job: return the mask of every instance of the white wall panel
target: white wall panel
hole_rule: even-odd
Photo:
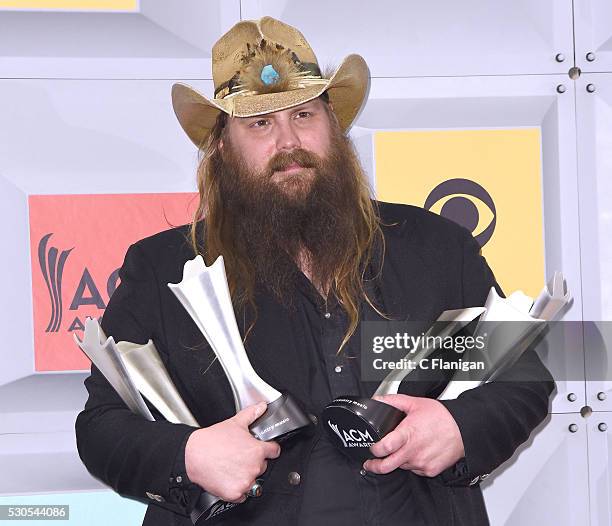
[[[14,251],[3,265],[4,272],[12,277],[7,280],[6,291],[0,298],[0,327],[7,341],[0,351],[8,359],[0,371],[0,385],[32,373],[34,369],[28,221],[28,196],[35,194],[75,194],[177,192],[195,190],[196,151],[180,127],[173,112],[170,99],[171,81],[17,80],[0,80],[0,112],[2,119],[0,130],[0,230]],[[201,89],[212,90],[210,81],[192,83]]]
[[[612,72],[612,4],[607,0],[579,0],[574,2],[575,49],[576,57],[576,64],[584,72]]]
[[[10,247],[5,254],[2,266],[2,294],[0,294],[0,332],[3,336],[3,348],[10,350],[10,361],[0,368],[0,385],[9,380],[30,374],[34,367],[33,348],[33,337],[32,306],[29,237],[27,197],[22,190],[5,176],[6,154],[0,160],[0,238],[5,247]],[[5,127],[0,126],[0,135]]]
[[[91,476],[81,462],[77,454],[74,432],[74,423],[76,416],[82,409],[87,398],[83,382],[87,375],[83,373],[36,374],[0,386],[0,466],[3,472],[12,476],[0,479],[0,495],[22,495],[32,493],[97,489],[104,486]]]
[[[4,336],[4,343],[0,349],[0,438],[4,447],[0,465],[3,473],[22,465],[19,476],[0,484],[0,493],[21,493],[99,488],[100,484],[88,474],[78,458],[74,442],[74,420],[88,398],[83,383],[86,373],[36,373],[34,369],[31,274],[28,221],[28,196],[39,194],[145,193],[194,191],[197,153],[174,116],[170,97],[171,81],[124,81],[0,79],[0,99],[2,122],[0,129],[0,231],[3,241],[13,249],[2,265],[6,278],[0,301],[0,330]],[[191,84],[207,93],[212,91],[211,81],[198,81]],[[39,469],[46,469],[47,476],[36,476]]]
[[[482,483],[483,491],[491,524],[497,526],[527,526],[546,525],[585,526],[588,513],[587,424],[578,413],[549,416],[536,430],[528,442],[522,445],[512,457]]]
[[[581,245],[583,263],[584,313],[585,319],[594,320],[612,320],[612,244],[609,242],[612,236],[612,74],[583,74],[576,83],[576,90],[579,175],[580,179]]]
[[[612,226],[612,74],[601,74],[583,74],[576,82],[578,171],[580,179],[579,195],[582,269],[582,282],[584,302],[584,320],[604,320],[612,324]],[[600,324],[599,333],[586,340],[586,365],[591,381],[587,382],[587,404],[597,410],[612,411],[612,363],[610,359],[612,335],[606,324]]]
[[[605,412],[593,412],[588,422],[589,483],[590,503],[590,521],[591,526],[612,526],[612,475],[610,468],[612,461],[612,420],[611,413]]]
[[[267,15],[279,18],[299,28],[312,45],[321,65],[336,64],[348,53],[358,53],[364,55],[374,77],[449,76],[539,73],[564,73],[571,67],[572,53],[572,0],[551,0],[500,2],[473,0],[458,2],[451,0],[438,0],[423,2],[416,0],[380,0],[376,2],[357,2],[348,0],[297,2],[286,0],[242,0],[242,19],[253,19]],[[564,62],[557,62],[556,57],[559,53],[564,56]]]
[[[186,78],[211,79],[211,47],[218,37],[240,20],[239,0],[208,1],[186,0],[171,2],[160,0],[141,0],[139,13],[99,13],[0,11],[0,76],[7,78],[124,78],[135,79],[144,78],[159,79]]]
[[[172,81],[25,80],[0,80],[0,102],[2,117],[0,132],[0,175],[26,195],[37,194],[193,191],[195,187],[196,151],[182,130],[173,112],[170,97]],[[191,85],[211,95],[212,81],[190,81]]]
[[[36,493],[47,493],[67,491],[78,491],[92,489],[101,489],[105,487],[88,473],[76,453],[74,429],[58,432],[45,432],[18,434],[0,434],[0,465],[5,476],[0,483],[0,495],[22,495]]]

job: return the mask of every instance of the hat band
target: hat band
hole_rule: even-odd
[[[240,75],[236,74],[228,81],[221,84],[215,89],[214,96],[215,99],[222,99],[232,94],[240,92],[242,88],[240,80]],[[322,78],[321,72],[317,63],[306,63],[300,62],[299,65],[300,70],[314,77]]]

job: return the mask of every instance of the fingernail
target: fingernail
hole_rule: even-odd
[[[260,416],[265,412],[267,408],[267,404],[264,402],[260,402],[257,408],[257,415]]]

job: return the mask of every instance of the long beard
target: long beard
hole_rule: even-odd
[[[226,139],[222,154],[210,160],[219,185],[220,213],[223,250],[232,250],[234,261],[240,261],[242,268],[248,268],[256,284],[270,290],[282,304],[290,305],[296,279],[301,271],[297,262],[306,258],[312,283],[320,291],[331,291],[339,270],[351,262],[358,265],[356,240],[359,232],[366,228],[360,211],[361,172],[348,139],[338,132],[332,139],[328,154],[324,159],[303,149],[279,153],[271,159],[263,173],[255,173],[248,167],[247,162]],[[304,169],[284,176],[280,181],[273,174],[293,163],[299,164]],[[242,276],[235,276],[239,283]]]

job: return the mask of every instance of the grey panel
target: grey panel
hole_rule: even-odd
[[[574,20],[576,65],[586,72],[612,72],[612,23],[612,4],[607,0],[582,0],[574,2]]]
[[[612,461],[612,414],[608,412],[593,412],[587,422],[588,437],[589,471],[590,517],[592,526],[612,526],[612,473],[611,469]]]
[[[527,526],[550,525],[585,526],[588,513],[588,473],[586,463],[587,428],[584,420],[579,413],[550,415],[512,457],[482,483],[483,490],[491,524],[498,526]],[[569,430],[572,425],[576,425],[574,433]]]
[[[348,53],[358,53],[364,56],[374,77],[453,76],[498,74],[563,73],[571,66],[573,52],[572,33],[572,0],[551,0],[500,2],[473,0],[458,2],[451,0],[438,0],[423,2],[416,0],[380,0],[376,2],[357,2],[348,0],[297,2],[286,0],[241,0],[241,15],[243,19],[253,19],[268,15],[278,18],[299,28],[311,44],[321,65],[338,64]],[[555,56],[563,55],[563,62],[558,62]]]
[[[139,12],[118,13],[100,12],[61,12],[0,10],[0,76],[6,78],[133,78],[169,79],[176,78],[206,79],[211,78],[211,47],[215,40],[241,18],[239,0],[204,2],[197,0],[182,0],[179,5],[161,0],[140,0]]]

